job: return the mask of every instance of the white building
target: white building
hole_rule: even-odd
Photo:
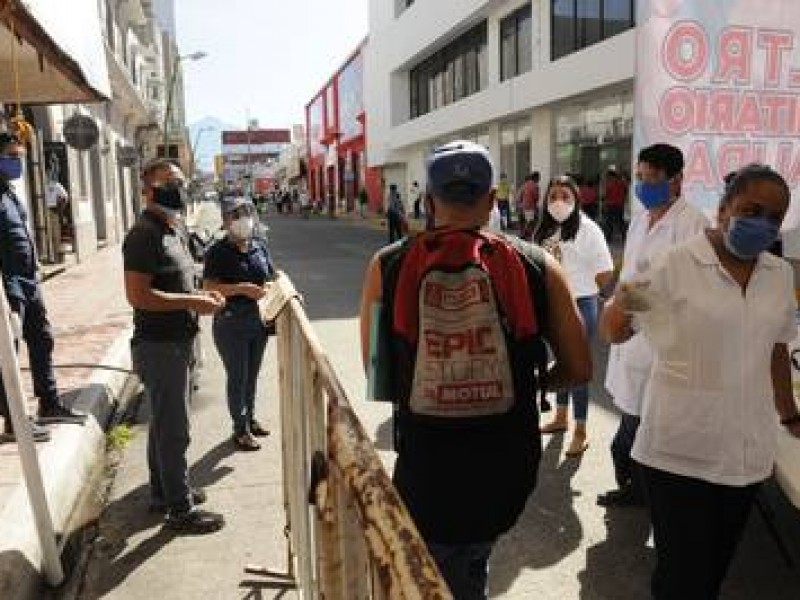
[[[545,182],[552,173],[580,173],[585,176],[600,175],[611,165],[627,171],[631,164],[633,101],[635,0],[374,0],[370,1],[369,42],[366,47],[366,109],[369,129],[367,153],[370,167],[382,166],[384,186],[394,183],[407,190],[413,180],[424,184],[424,156],[433,146],[457,138],[471,139],[488,146],[497,163],[497,173],[504,172],[517,186],[530,171],[540,171]]]

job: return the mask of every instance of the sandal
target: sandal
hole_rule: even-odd
[[[582,439],[580,438],[573,437],[570,444],[569,448],[565,451],[565,456],[572,458],[578,457],[582,456],[584,452],[588,449],[589,445],[588,439],[584,437]]]
[[[552,422],[544,426],[540,427],[540,432],[544,434],[555,434],[564,433],[567,429],[567,424],[556,421],[552,421]]]
[[[232,439],[234,444],[239,450],[246,451],[258,451],[261,447],[252,435],[248,432],[241,434],[234,434]]]

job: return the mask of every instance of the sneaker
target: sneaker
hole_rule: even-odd
[[[262,426],[260,422],[255,419],[251,419],[249,426],[250,431],[253,436],[260,437],[265,437],[270,434],[269,430]]]
[[[188,511],[174,512],[167,512],[164,523],[165,527],[176,532],[176,533],[201,535],[216,532],[223,528],[224,524],[224,519],[222,515],[194,507]]]
[[[52,438],[49,430],[39,425],[32,421],[29,421],[30,425],[30,429],[34,442],[47,442]],[[4,442],[16,442],[16,435],[10,423],[10,419],[6,419],[6,424],[0,439]]]
[[[646,505],[645,499],[640,493],[636,492],[632,485],[628,484],[618,489],[610,491],[597,497],[597,505],[605,507],[641,507]]]
[[[240,450],[248,452],[249,451],[256,451],[261,448],[260,444],[256,440],[251,433],[247,432],[241,434],[234,434],[232,439],[235,446]]]
[[[199,488],[193,488],[191,491],[192,502],[193,506],[204,504],[207,500],[207,496],[204,490]],[[166,514],[168,509],[165,503],[159,500],[153,500],[150,505],[148,510],[152,513]]]

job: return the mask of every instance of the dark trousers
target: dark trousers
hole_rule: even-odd
[[[226,388],[228,405],[235,435],[240,435],[249,431],[250,423],[254,417],[254,409],[257,381],[268,339],[267,329],[260,317],[257,305],[230,305],[214,317],[213,334],[215,344],[224,366],[227,378]]]
[[[166,506],[171,511],[183,511],[192,508],[192,503],[188,475],[187,451],[190,441],[189,403],[190,397],[190,368],[194,359],[193,338],[186,341],[159,342],[136,340],[132,342],[133,366],[143,385],[151,407],[147,449],[152,502]]]
[[[633,485],[634,491],[644,498],[644,488],[638,464],[631,457],[631,451],[640,423],[640,417],[622,413],[619,425],[611,444],[611,451],[615,475],[618,486],[622,487],[629,484]]]
[[[27,346],[33,384],[33,392],[39,400],[40,406],[48,406],[58,402],[58,394],[52,359],[54,344],[51,324],[48,319],[41,292],[37,287],[31,297],[23,301],[15,299],[9,299],[14,304],[13,308],[19,315],[22,323],[23,337]],[[0,375],[0,414],[9,423],[8,401],[4,385]]]
[[[498,200],[497,204],[501,217],[501,227],[504,232],[509,229],[511,222],[511,213],[510,202],[507,200]]]
[[[624,218],[624,206],[604,206],[604,221],[606,236],[609,240],[612,240],[615,234],[619,233],[620,239],[624,240],[627,232],[627,227]]]
[[[641,471],[648,491],[657,557],[657,564],[652,577],[651,589],[655,600],[713,600],[719,597],[720,588],[743,532],[760,484],[738,487],[713,484],[702,480],[682,476],[640,465]]]
[[[390,244],[397,240],[401,239],[403,236],[402,217],[396,213],[390,211],[387,216],[388,226],[388,239]]]

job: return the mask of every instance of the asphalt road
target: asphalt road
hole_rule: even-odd
[[[209,490],[209,507],[224,511],[229,525],[221,533],[200,538],[177,538],[162,531],[158,520],[147,513],[145,443],[146,406],[139,412],[134,439],[122,456],[112,496],[101,523],[101,531],[81,598],[153,599],[234,598],[250,599],[293,597],[291,593],[242,573],[246,563],[257,563],[279,570],[286,568],[278,432],[274,432],[260,452],[248,454],[235,453],[229,441],[229,425],[225,407],[223,373],[206,330],[207,364],[196,401],[192,449],[194,482]],[[638,509],[602,509],[595,504],[596,495],[612,487],[613,481],[608,445],[618,420],[599,384],[605,371],[603,350],[595,348],[596,373],[589,419],[590,447],[582,460],[566,459],[562,447],[568,442],[562,436],[547,437],[538,486],[517,526],[499,542],[491,560],[490,591],[491,598],[539,598],[545,600],[638,600],[648,598],[648,581],[653,558],[646,511]],[[388,406],[363,401],[365,386],[358,349],[357,314],[362,275],[370,255],[384,242],[384,234],[359,223],[273,216],[270,237],[276,263],[288,272],[305,298],[307,310],[365,427],[372,434],[387,465],[392,463]],[[754,514],[722,595],[723,600],[794,600],[800,597],[800,575],[786,567],[760,516]],[[777,526],[800,562],[800,515],[770,486],[763,497],[774,510]],[[275,400],[277,389],[274,346],[272,342],[262,373],[258,411],[274,429],[278,421]]]

